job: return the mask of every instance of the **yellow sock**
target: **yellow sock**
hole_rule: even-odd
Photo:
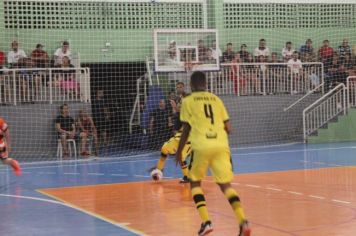
[[[193,198],[194,201],[200,216],[202,220],[202,222],[206,222],[210,220],[209,219],[208,210],[207,210],[205,198],[201,187],[195,187],[191,189],[191,190]]]
[[[183,161],[181,167],[182,172],[184,176],[188,176],[189,171],[188,168],[186,161]]]
[[[161,156],[157,164],[157,167],[156,168],[162,171],[165,165],[166,159],[167,159],[167,155],[165,155],[162,153],[161,152]]]
[[[236,192],[233,188],[227,188],[224,193],[229,202],[233,209],[236,216],[239,221],[240,225],[245,219],[245,215],[243,210],[241,204],[240,200]]]

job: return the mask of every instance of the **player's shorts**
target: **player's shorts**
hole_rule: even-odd
[[[171,138],[166,142],[164,144],[161,149],[163,153],[167,153],[170,155],[175,155],[177,151],[181,135],[181,133],[179,132]],[[191,152],[191,147],[190,142],[187,142],[184,147],[182,151],[182,160],[185,161],[188,155],[189,156]]]
[[[200,181],[204,179],[209,169],[210,169],[216,183],[222,183],[220,184],[228,183],[232,181],[234,176],[232,166],[231,155],[230,150],[227,146],[222,148],[215,148],[203,150],[193,150],[189,167],[189,177],[191,181]]]
[[[0,142],[0,159],[6,159],[8,157],[8,153],[6,149],[6,145],[5,142],[1,141]]]

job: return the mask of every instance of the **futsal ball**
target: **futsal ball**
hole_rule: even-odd
[[[152,170],[150,176],[151,174],[151,178],[155,181],[159,181],[163,178],[163,174],[161,170],[157,169],[153,169],[155,170]]]

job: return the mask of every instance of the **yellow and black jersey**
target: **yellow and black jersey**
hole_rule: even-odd
[[[182,122],[186,122],[190,124],[191,128],[189,139],[193,150],[204,150],[204,149],[229,147],[228,139],[228,135],[225,129],[224,122],[228,121],[229,117],[226,109],[220,98],[210,92],[202,91],[194,92],[183,99],[182,106],[180,113],[180,119]]]

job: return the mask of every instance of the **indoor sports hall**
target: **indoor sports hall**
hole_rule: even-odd
[[[174,153],[166,149],[167,142],[176,151],[182,130],[179,115],[186,96],[195,91],[190,79],[194,71],[202,71],[206,77],[206,90],[218,96],[226,108],[232,128],[229,139],[234,177],[231,184],[238,194],[253,236],[312,236],[327,235],[352,236],[356,233],[356,2],[352,0],[248,0],[45,0],[5,0],[0,2],[0,102],[0,178],[0,235],[23,236],[103,235],[135,236],[197,236],[201,222],[189,182],[182,179],[185,167],[177,166]],[[201,183],[213,228],[208,236],[224,236],[239,235],[239,224],[230,205],[209,171]],[[215,110],[208,110],[196,107],[213,124]],[[188,153],[187,168],[192,166],[192,153]],[[204,134],[211,139],[212,128]]]

